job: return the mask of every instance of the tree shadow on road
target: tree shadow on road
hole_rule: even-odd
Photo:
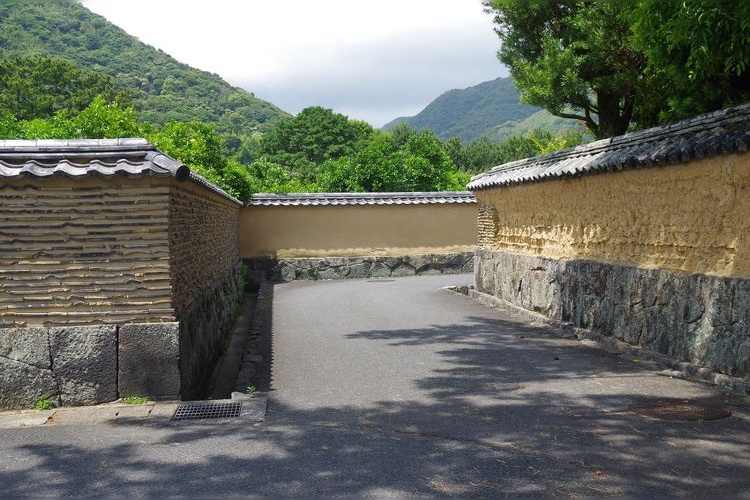
[[[97,436],[87,443],[74,445],[50,428],[1,445],[5,456],[12,457],[0,470],[0,483],[6,496],[208,496],[231,495],[296,496],[374,496],[397,495],[436,496],[745,496],[750,494],[750,412],[745,399],[728,397],[712,387],[661,377],[631,361],[597,347],[554,335],[550,330],[514,322],[476,316],[460,323],[416,329],[359,331],[348,338],[385,343],[396,349],[404,345],[434,345],[444,367],[416,381],[427,397],[418,401],[381,401],[365,406],[320,407],[312,409],[287,406],[271,398],[268,422],[258,426],[236,424],[147,424],[124,421],[93,430]],[[632,403],[667,397],[730,406],[734,415],[720,420],[671,421],[646,418],[629,410]]]

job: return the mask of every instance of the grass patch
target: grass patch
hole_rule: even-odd
[[[125,404],[132,405],[140,405],[145,403],[149,400],[146,397],[142,396],[128,396],[121,399],[121,402]]]
[[[53,409],[57,406],[54,400],[47,396],[40,396],[34,405],[34,409],[42,411],[43,410],[48,410]]]

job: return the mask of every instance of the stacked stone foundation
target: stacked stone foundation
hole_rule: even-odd
[[[0,408],[16,409],[32,408],[41,399],[48,399],[58,406],[93,405],[112,401],[121,397],[134,395],[173,399],[195,399],[203,396],[211,373],[226,346],[232,319],[242,295],[241,265],[239,261],[227,276],[192,302],[183,312],[179,322],[131,323],[120,325],[12,328],[0,328],[0,373],[4,374],[0,388]]]
[[[245,259],[251,278],[258,281],[284,282],[310,280],[324,280],[382,278],[421,275],[452,274],[471,273],[473,269],[473,252],[448,254],[431,254],[400,256],[329,257],[311,258],[257,258]]]
[[[750,374],[750,279],[720,277],[697,273],[692,274],[656,269],[647,269],[583,260],[561,260],[493,250],[480,249],[476,251],[475,276],[477,290],[511,304],[578,327],[587,329],[734,377],[747,378]]]

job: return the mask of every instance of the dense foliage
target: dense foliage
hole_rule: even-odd
[[[502,164],[579,145],[589,138],[579,130],[568,130],[557,134],[541,129],[536,129],[524,134],[513,135],[501,141],[493,141],[485,137],[463,144],[459,138],[452,138],[443,145],[446,152],[456,165],[459,165],[462,171],[473,174],[479,173]]]
[[[486,10],[495,15],[496,31],[502,43],[498,56],[508,66],[525,102],[543,107],[555,115],[581,120],[598,139],[625,133],[629,128],[645,126],[693,115],[750,99],[748,64],[750,60],[750,8],[746,2],[661,2],[654,0],[635,2],[578,2],[502,0],[485,3]]]
[[[125,105],[129,99],[126,91],[117,91],[112,78],[101,73],[80,71],[72,62],[65,59],[34,56],[22,56],[0,59],[0,110],[22,120],[48,117],[60,110],[66,110],[70,112],[78,112],[88,106],[96,96],[101,95]]]
[[[171,122],[159,127],[138,122],[134,108],[122,108],[98,96],[86,108],[77,113],[60,110],[49,117],[19,120],[9,113],[0,121],[0,138],[34,139],[39,138],[81,138],[144,137],[165,153],[177,159],[241,200],[246,201],[256,192],[375,191],[413,191],[462,190],[468,180],[468,174],[460,172],[440,141],[429,131],[417,132],[403,125],[392,132],[377,132],[367,125],[319,107],[304,110],[291,124],[308,123],[307,134],[313,137],[338,137],[327,142],[323,149],[312,143],[304,162],[292,169],[274,159],[291,154],[302,154],[305,149],[289,152],[284,132],[275,136],[283,146],[273,150],[268,142],[264,147],[269,156],[262,156],[247,166],[224,154],[225,142],[212,125],[199,122]],[[318,121],[307,122],[310,116],[327,117]],[[295,132],[297,128],[293,126],[283,130]]]
[[[336,159],[353,154],[360,144],[371,136],[375,132],[368,123],[350,120],[346,116],[318,106],[304,108],[295,118],[281,122],[276,128],[263,136],[260,142],[260,154],[266,160],[286,166],[300,180],[308,182],[313,181],[317,170],[326,160]]]
[[[658,114],[660,121],[673,121],[750,100],[750,3],[745,1],[699,2],[668,2],[650,0],[640,2],[637,8],[627,12],[627,18],[632,24],[634,46],[643,52],[647,58],[646,73],[652,80],[660,83],[650,113]]]
[[[463,189],[468,180],[468,175],[460,173],[451,159],[444,151],[438,139],[429,131],[417,132],[402,125],[390,133],[378,133],[354,154],[326,161],[323,165],[318,176],[318,184],[322,191],[337,192],[434,191]]]

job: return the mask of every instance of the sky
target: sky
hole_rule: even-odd
[[[493,30],[492,17],[484,13],[480,0],[82,0],[83,5],[150,45],[193,67],[218,74],[231,84],[241,87],[293,114],[308,106],[322,106],[378,127],[397,117],[415,115],[440,94],[451,89],[464,88],[509,74],[496,57],[500,42]]]

